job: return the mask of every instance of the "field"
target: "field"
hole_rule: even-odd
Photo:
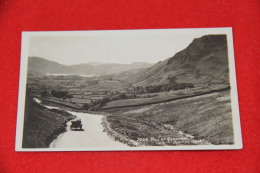
[[[50,101],[57,103],[59,102],[65,104],[69,105],[73,105],[77,107],[81,107],[85,104],[89,104],[92,101],[100,100],[108,95],[106,94],[109,93],[121,91],[126,88],[130,87],[132,86],[122,81],[116,80],[109,80],[101,79],[97,77],[92,77],[70,76],[48,76],[34,75],[30,74],[28,78],[27,84],[30,89],[30,93],[38,97],[41,97],[41,93],[45,90],[48,94],[45,97]],[[62,91],[67,91],[71,98],[56,98],[51,95],[51,90]]]
[[[144,145],[187,145],[201,142],[204,143],[209,143],[218,145],[221,144],[233,144],[234,141],[233,136],[232,120],[229,91],[225,91],[180,100],[146,106],[141,106],[133,108],[125,108],[105,110],[104,111],[111,114],[107,117],[107,121],[111,124],[112,128],[119,133],[133,140],[139,141]],[[160,139],[165,139],[166,137],[173,138],[178,138],[182,141],[177,142],[168,140],[162,142]]]
[[[192,97],[198,95],[202,95],[207,93],[216,92],[216,91],[229,89],[229,85],[225,85],[221,84],[223,85],[216,85],[204,87],[199,87],[181,90],[167,92],[163,92],[152,94],[144,94],[152,97],[150,97],[140,98],[123,100],[119,100],[110,102],[101,109],[105,110],[103,109],[108,109],[120,107],[137,106],[142,105],[146,105],[156,103],[165,102],[173,100],[175,100],[187,97]],[[154,97],[152,96],[155,95]]]

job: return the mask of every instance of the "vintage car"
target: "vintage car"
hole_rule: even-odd
[[[82,130],[82,125],[81,120],[74,120],[76,121],[71,121],[70,130],[77,130],[82,131],[83,129]]]

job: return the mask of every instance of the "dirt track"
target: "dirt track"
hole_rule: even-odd
[[[70,123],[71,124],[70,120],[67,124],[68,126],[66,132],[62,134],[55,140],[51,143],[50,147],[55,148],[80,148],[103,147],[109,147],[113,148],[117,147],[129,147],[125,144],[121,143],[117,141],[115,141],[104,132],[103,131],[103,126],[101,125],[102,119],[103,116],[86,113],[70,112],[69,110],[68,112],[74,115],[79,119],[81,119],[83,126],[84,131],[71,131],[69,127]]]

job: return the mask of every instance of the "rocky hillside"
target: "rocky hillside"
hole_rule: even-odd
[[[179,83],[190,83],[194,84],[207,83],[222,83],[229,82],[228,57],[227,46],[227,42],[226,35],[207,35],[200,38],[194,39],[192,43],[188,47],[181,51],[177,53],[172,57],[160,62],[149,68],[141,72],[137,75],[132,76],[127,79],[136,85],[136,86],[140,86],[169,83],[172,79]]]

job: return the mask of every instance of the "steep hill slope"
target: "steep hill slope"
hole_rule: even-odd
[[[63,65],[56,62],[47,60],[43,58],[35,57],[29,57],[28,60],[28,72],[46,73],[65,73],[70,71],[68,66]]]
[[[227,44],[226,35],[207,35],[200,38],[194,39],[192,43],[185,49],[177,53],[172,57],[158,63],[135,76],[131,76],[128,80],[135,84],[135,86],[149,85],[169,83],[172,79],[179,83],[190,83],[194,84],[205,83],[218,83],[229,82],[228,58],[227,49]]]
[[[52,109],[48,109],[34,101],[32,97],[27,93],[25,105],[25,115],[23,135],[23,140],[22,147],[25,148],[48,148],[53,139],[54,139],[60,134],[66,131],[66,123],[70,120],[71,120],[76,117],[75,116],[67,112],[62,110]]]

